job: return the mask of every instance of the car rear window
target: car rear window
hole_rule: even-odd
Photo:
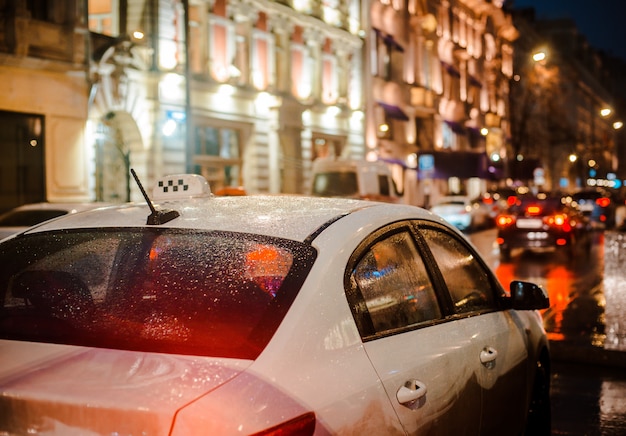
[[[270,339],[293,301],[315,258],[315,251],[311,246],[293,241],[239,233],[186,231],[156,228],[124,229],[113,230],[86,230],[28,235],[0,245],[0,294],[3,300],[0,315],[0,337],[6,339],[67,344],[119,349],[255,359]]]
[[[546,198],[527,198],[519,199],[514,205],[510,207],[510,212],[523,214],[527,211],[529,206],[539,206],[540,214],[542,215],[555,213],[564,209],[564,205],[559,197],[550,197]]]

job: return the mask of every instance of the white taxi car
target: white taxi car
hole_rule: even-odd
[[[549,348],[538,310],[549,306],[546,292],[533,284],[514,281],[507,293],[461,232],[428,211],[411,206],[355,200],[288,196],[213,197],[204,178],[179,174],[161,179],[144,204],[133,203],[57,218],[14,236],[0,244],[0,434],[116,435],[385,434],[515,435],[550,431]]]

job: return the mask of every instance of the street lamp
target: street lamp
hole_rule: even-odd
[[[536,62],[541,62],[546,60],[547,56],[546,52],[542,50],[541,51],[535,52],[532,56],[533,61]]]

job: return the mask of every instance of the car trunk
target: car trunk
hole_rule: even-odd
[[[0,366],[5,369],[0,375],[0,386],[4,394],[0,398],[0,434],[34,434],[49,433],[69,435],[110,434],[168,434],[175,412],[195,399],[231,379],[249,365],[251,361],[173,355],[76,347],[59,345],[6,341],[0,341]]]

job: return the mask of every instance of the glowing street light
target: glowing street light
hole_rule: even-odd
[[[600,113],[602,117],[606,117],[610,115],[612,111],[611,110],[610,108],[602,108],[600,111]]]
[[[623,126],[623,122],[619,121],[617,121],[613,123],[613,128],[616,130],[618,130],[622,128]]]
[[[534,62],[540,62],[545,60],[547,56],[546,52],[542,51],[538,51],[532,55],[532,58]]]

